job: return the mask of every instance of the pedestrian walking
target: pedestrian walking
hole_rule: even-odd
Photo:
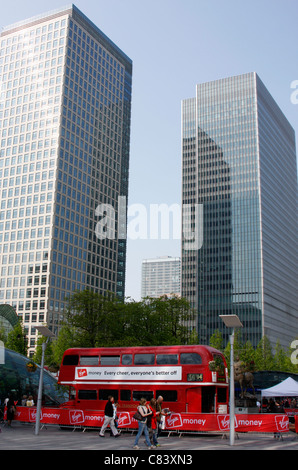
[[[11,394],[6,404],[7,408],[7,425],[10,427],[16,411],[16,407],[12,396]]]
[[[115,400],[112,404],[113,408],[113,416],[115,427],[116,428],[118,433],[120,434],[121,431],[118,430],[118,421],[117,408],[119,405],[118,400],[116,403]],[[111,430],[111,436],[113,435],[112,430],[111,428],[110,432]]]
[[[158,425],[157,424],[157,417],[160,413],[160,412],[156,410],[156,399],[152,398],[150,401],[149,408],[150,409],[152,413],[150,423],[150,427],[148,422],[147,421],[147,426],[149,431],[149,435],[151,444],[155,447],[159,447],[160,445],[157,440]],[[147,417],[148,421],[150,420]]]
[[[152,449],[153,447],[150,442],[149,435],[149,433],[147,425],[147,417],[151,415],[152,413],[150,409],[148,408],[146,399],[145,398],[141,398],[139,405],[137,408],[138,411],[142,417],[142,418],[143,419],[138,421],[138,432],[136,436],[133,448],[135,449],[139,449],[138,443],[140,438],[144,431],[145,439],[146,443],[149,449]]]
[[[164,416],[162,410],[162,406],[163,398],[162,396],[158,396],[156,403],[156,409],[158,413],[157,418],[157,438],[158,438],[160,434],[162,429]]]
[[[109,396],[105,408],[105,414],[104,423],[100,431],[99,436],[104,438],[104,434],[105,430],[108,426],[109,425],[112,431],[114,437],[118,437],[120,435],[119,434],[115,426],[114,419],[114,410],[113,406],[114,398],[113,396]]]

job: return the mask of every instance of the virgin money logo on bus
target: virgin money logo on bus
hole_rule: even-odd
[[[182,422],[181,414],[179,413],[171,413],[170,417],[167,417],[166,420],[167,423],[166,426],[168,429],[174,429],[172,428],[182,427],[183,423]]]
[[[84,412],[81,410],[70,410],[69,412],[69,416],[70,424],[75,424],[73,425],[79,424],[83,424],[85,419],[84,416]]]
[[[131,423],[131,418],[129,412],[120,412],[118,418],[118,426],[121,427],[129,426]]]
[[[278,431],[282,432],[288,430],[289,422],[287,415],[281,415],[279,416],[275,416],[275,419],[277,430]]]
[[[86,368],[80,369],[81,368],[77,369],[76,368],[77,378],[80,378],[85,377],[89,374],[88,373]]]

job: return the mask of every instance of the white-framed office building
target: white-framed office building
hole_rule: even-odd
[[[126,240],[117,236],[118,226],[114,238],[99,239],[94,233],[98,219],[95,212],[98,204],[110,204],[118,212],[118,197],[128,195],[132,62],[95,24],[73,5],[2,28],[0,36],[0,192],[1,196],[0,221],[0,303],[12,305],[23,320],[31,352],[36,340],[35,324],[45,323],[56,334],[67,298],[73,291],[89,288],[102,294],[110,290],[124,300],[126,249]]]
[[[147,297],[158,298],[165,295],[168,296],[174,295],[181,296],[181,259],[178,257],[165,256],[151,259],[144,259],[142,262],[142,276],[141,297],[143,298]]]

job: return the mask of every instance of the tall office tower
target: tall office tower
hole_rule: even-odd
[[[179,258],[167,256],[169,257],[162,257],[151,259],[145,259],[142,263],[142,281],[141,294],[142,298],[149,297],[158,298],[164,295],[170,296],[172,294],[180,296],[181,294],[181,287],[180,283],[181,279],[181,259]]]
[[[199,342],[206,343],[217,328],[223,332],[226,340],[229,333],[218,316],[224,314],[237,314],[244,325],[243,338],[256,346],[264,334],[274,347],[278,340],[285,349],[298,334],[298,312],[297,169],[294,131],[256,73],[242,75],[197,85],[196,98],[183,100],[182,107],[183,204],[203,205],[203,244],[199,250],[185,250],[185,240],[182,240],[182,293],[198,311]]]
[[[127,196],[128,186],[132,70],[132,61],[82,13],[73,5],[3,28],[0,37],[0,131],[1,135],[0,174],[1,207],[0,216],[0,240],[1,272],[0,303],[12,304],[23,319],[32,349],[35,341],[35,324],[46,323],[56,334],[65,304],[65,298],[74,291],[89,288],[99,293],[112,292],[124,299],[126,247],[125,236],[119,237],[120,221],[125,222],[118,214],[118,196]],[[115,210],[114,236],[98,236],[96,226],[106,213],[101,209],[105,203]]]

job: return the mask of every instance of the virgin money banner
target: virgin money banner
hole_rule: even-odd
[[[293,417],[297,415],[298,415],[298,409],[296,408],[285,408],[284,411],[288,417]]]
[[[91,367],[87,366],[85,367],[76,367],[75,372],[75,379],[82,381],[90,380],[94,381],[117,380],[144,380],[148,381],[165,380],[170,381],[181,380],[181,366],[159,366],[152,369],[141,367],[123,367],[119,368],[115,367]]]
[[[177,413],[173,411],[166,419],[166,425],[165,429],[169,431],[200,431],[206,432],[210,431],[225,432],[229,432],[229,415],[225,414]],[[100,412],[67,408],[41,408],[41,424],[50,424],[74,426],[87,427],[101,427],[104,421],[104,413]],[[235,432],[289,432],[289,420],[286,414],[237,414],[235,417]],[[137,429],[138,423],[133,417],[134,412],[124,411],[118,413],[118,428]],[[23,422],[35,422],[36,418],[36,407],[22,407],[18,406],[14,419]]]

